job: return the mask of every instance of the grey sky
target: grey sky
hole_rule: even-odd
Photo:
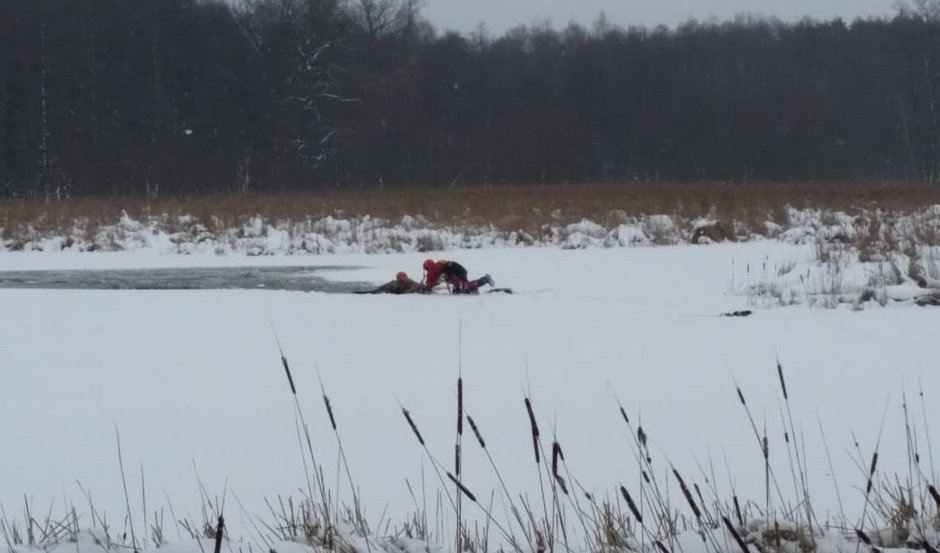
[[[893,15],[894,0],[426,0],[422,12],[438,30],[454,30],[465,33],[475,30],[480,22],[484,22],[492,36],[499,36],[512,27],[548,21],[555,28],[563,27],[573,20],[589,26],[603,10],[611,23],[625,27],[633,25],[652,27],[662,24],[672,27],[691,18],[704,21],[714,18],[720,21],[732,20],[736,14],[750,13],[777,17],[785,21],[795,21],[807,16],[817,19],[829,19],[840,17],[848,22],[857,17]]]

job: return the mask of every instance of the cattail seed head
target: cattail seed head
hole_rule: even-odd
[[[462,435],[463,431],[463,392],[462,377],[459,377],[457,382],[458,396],[458,412],[457,429],[458,435]]]
[[[458,489],[472,501],[477,502],[475,497],[454,475],[447,471],[448,478],[458,487]]]
[[[333,430],[336,431],[337,427],[334,416],[330,401],[327,395],[324,394],[323,397],[326,409],[327,410],[331,425]]]
[[[288,379],[292,394],[296,396],[296,390],[289,367],[288,362],[285,356],[281,355],[282,364],[285,370],[286,375]]]
[[[638,522],[638,523],[643,524],[643,519],[637,507],[632,498],[627,490],[624,486],[620,486],[620,490],[622,495],[627,503],[630,510],[633,515]]]
[[[937,490],[933,485],[928,485],[928,490],[931,496],[934,500],[938,507],[939,509],[940,507],[940,495]]]
[[[750,553],[746,544],[742,538],[740,534],[727,517],[723,516],[722,519],[726,527],[732,535],[738,545],[741,549],[743,553]]]
[[[533,441],[533,446],[536,463],[540,464],[540,457],[538,445],[539,431],[538,427],[531,404],[531,402],[527,396],[525,399],[525,404],[530,421],[531,432]]]
[[[701,512],[694,499],[688,487],[681,476],[675,468],[671,469],[680,484],[680,488],[691,508],[697,520],[700,522],[701,518]]]
[[[553,441],[552,448],[552,474],[557,476],[558,472],[558,461],[560,448],[559,447],[557,441]]]
[[[537,423],[534,414],[530,399],[527,396],[524,401],[530,421],[531,428],[533,436],[537,437],[540,435]]]
[[[873,478],[876,469],[878,457],[878,453],[875,452],[872,457],[869,476],[866,487],[866,495],[870,493],[873,487]]]
[[[562,476],[556,473],[554,477],[559,487],[566,496],[569,494],[566,483]]]
[[[467,419],[473,432],[479,443],[481,448],[486,449],[485,443],[479,431],[475,422],[471,416],[467,415]]]
[[[412,418],[408,410],[403,408],[402,411],[407,421],[417,438],[419,442],[422,446],[426,446],[424,440]]]
[[[783,395],[785,400],[788,400],[788,395],[784,377],[782,370],[782,366],[778,359],[777,364],[777,370],[782,390]]]

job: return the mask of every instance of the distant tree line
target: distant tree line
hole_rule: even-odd
[[[592,27],[521,27],[495,38],[485,32],[439,35],[420,15],[417,0],[0,0],[0,196],[7,198],[175,194],[325,188],[657,181],[940,181],[940,11],[935,0],[918,0],[890,19],[783,22],[745,18],[723,23],[690,22],[673,29],[618,28],[601,17]]]

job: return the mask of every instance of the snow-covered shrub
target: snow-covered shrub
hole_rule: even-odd
[[[624,224],[619,226],[612,232],[612,236],[616,239],[618,245],[623,247],[638,246],[649,246],[653,243],[640,226],[633,224]]]
[[[690,243],[695,244],[708,244],[726,241],[734,238],[732,227],[724,222],[712,219],[699,219],[694,221],[691,226],[691,232]]]
[[[643,227],[644,233],[654,245],[674,245],[682,242],[682,237],[678,227],[671,216],[664,214],[658,214],[647,217],[643,222]]]

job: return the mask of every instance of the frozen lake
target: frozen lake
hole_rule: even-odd
[[[570,473],[595,497],[616,497],[619,484],[635,490],[641,481],[631,437],[619,414],[617,401],[647,433],[654,465],[666,476],[671,464],[706,493],[764,502],[764,465],[752,428],[738,400],[734,382],[738,382],[759,427],[767,427],[772,465],[786,501],[794,504],[776,360],[783,362],[795,425],[805,441],[807,478],[821,519],[844,508],[846,516],[859,517],[863,506],[864,470],[882,429],[879,470],[907,475],[903,396],[919,435],[923,473],[932,475],[922,421],[940,420],[939,310],[908,305],[869,306],[861,310],[752,305],[732,284],[746,281],[745,268],[811,260],[812,248],[766,242],[707,246],[575,250],[467,250],[433,254],[465,263],[472,278],[487,272],[516,295],[363,296],[299,291],[321,278],[342,289],[386,282],[400,269],[418,278],[424,254],[242,257],[170,256],[129,254],[1,254],[0,278],[23,286],[40,271],[59,271],[64,282],[78,274],[99,280],[96,289],[0,288],[0,438],[5,460],[0,475],[0,504],[15,518],[28,495],[36,512],[59,514],[72,504],[83,513],[88,489],[97,508],[119,525],[126,511],[115,436],[119,429],[132,513],[142,526],[144,490],[150,515],[171,500],[177,517],[200,519],[202,500],[196,473],[212,497],[228,494],[230,533],[252,537],[251,520],[271,518],[264,499],[300,494],[305,485],[293,400],[281,364],[272,326],[289,361],[320,465],[342,503],[351,501],[348,479],[338,464],[336,441],[323,407],[320,377],[332,403],[352,477],[371,523],[401,523],[417,508],[408,486],[432,513],[440,484],[400,412],[408,407],[435,458],[448,467],[453,462],[457,376],[462,373],[465,409],[474,417],[511,492],[535,499],[539,486],[523,399],[530,396],[547,443],[557,435]],[[496,517],[505,519],[496,477],[470,434],[464,436],[464,483],[481,498],[496,490]],[[204,289],[213,271],[244,279],[240,289]],[[717,317],[720,312],[754,308],[748,318]]]

